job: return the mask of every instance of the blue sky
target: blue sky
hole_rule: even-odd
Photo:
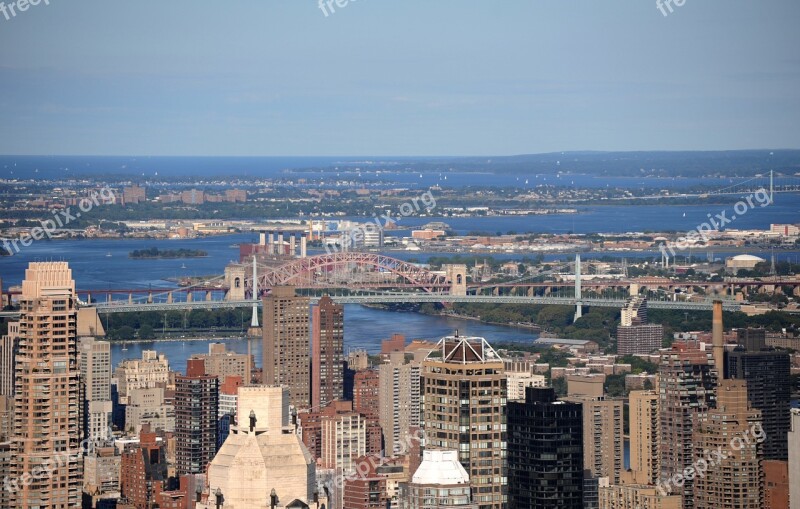
[[[652,0],[402,0],[356,0],[326,17],[314,0],[138,0],[50,0],[7,20],[0,14],[0,154],[62,155],[503,155],[569,150],[684,150],[800,147],[800,3],[795,0],[689,0],[665,18]]]

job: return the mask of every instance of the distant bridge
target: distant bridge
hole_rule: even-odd
[[[476,303],[499,304],[560,305],[576,306],[578,301],[574,298],[476,295],[416,294],[398,293],[394,294],[332,295],[334,301],[341,304],[423,303]],[[254,306],[261,306],[261,301],[249,299],[238,301],[206,301],[159,303],[100,303],[93,305],[99,313],[115,313],[157,311],[161,312],[175,310],[248,308]],[[659,309],[706,310],[712,311],[712,300],[699,302],[687,301],[648,301],[648,308]],[[594,307],[619,308],[625,303],[625,299],[582,298],[580,302],[583,307]],[[740,311],[740,303],[733,301],[723,301],[723,308],[728,311]],[[309,296],[310,301],[314,303],[319,300],[319,296]]]
[[[574,277],[548,273],[524,276],[514,280],[496,283],[467,283],[466,265],[445,265],[443,271],[432,271],[414,264],[376,253],[350,252],[337,252],[309,257],[290,259],[270,265],[233,264],[226,267],[224,275],[186,287],[156,289],[152,288],[80,290],[76,294],[81,305],[95,307],[101,313],[259,307],[261,297],[277,286],[293,286],[314,300],[325,292],[341,303],[466,303],[497,303],[563,305],[575,306],[577,320],[583,307],[621,307],[630,295],[646,296],[651,308],[698,310],[711,310],[710,298],[722,298],[729,310],[741,309],[736,297],[741,291],[776,292],[789,291],[800,296],[800,278],[768,278],[764,280],[733,278],[718,282],[673,280],[669,278],[647,277],[628,279],[581,279],[580,258],[576,257]],[[710,300],[697,302],[684,296],[694,292],[695,287],[702,288]],[[558,281],[542,281],[554,277],[566,279]]]

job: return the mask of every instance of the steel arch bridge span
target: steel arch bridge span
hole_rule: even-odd
[[[358,282],[343,282],[339,285],[331,283],[329,279],[339,271],[342,275],[355,268],[364,269],[393,275],[403,287],[415,287],[430,293],[447,293],[452,285],[443,274],[430,271],[407,262],[376,253],[350,252],[338,252],[296,259],[279,266],[259,266],[257,276],[259,293],[265,289],[277,286],[318,287],[331,287],[340,286],[353,289],[361,288]],[[252,274],[248,274],[246,284],[248,293],[252,296]],[[366,281],[362,286],[371,288],[380,287],[381,283]],[[384,286],[388,288],[395,286],[390,282],[386,282]]]

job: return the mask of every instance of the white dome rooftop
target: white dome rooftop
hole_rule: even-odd
[[[426,485],[430,484],[441,485],[450,485],[469,484],[469,475],[465,469],[458,460],[458,452],[454,450],[435,450],[425,450],[423,453],[423,460],[412,479],[412,483]]]
[[[756,256],[745,254],[741,254],[743,255],[739,255],[732,257],[732,260],[741,261],[746,261],[765,262],[766,260],[762,258]]]

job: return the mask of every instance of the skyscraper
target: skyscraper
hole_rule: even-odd
[[[79,347],[79,365],[82,379],[84,394],[83,406],[86,438],[95,439],[108,438],[108,430],[111,424],[112,405],[110,389],[111,385],[111,357],[110,342],[100,341],[90,338],[80,338]]]
[[[335,470],[340,474],[349,472],[354,468],[354,460],[366,454],[366,429],[364,416],[352,410],[352,402],[344,401],[333,401],[323,411],[321,422],[320,458],[322,467]]]
[[[605,376],[576,377],[569,377],[569,395],[565,400],[581,404],[583,410],[584,466],[588,477],[594,478],[609,477],[612,484],[618,484],[623,466],[623,446],[622,442],[623,428],[623,405],[621,400],[606,398],[603,391],[603,383]],[[579,392],[575,392],[577,386]]]
[[[310,355],[309,298],[297,296],[293,287],[274,287],[271,293],[263,299],[263,383],[269,385],[284,385],[289,388],[291,404],[300,409],[307,408],[311,405],[310,386]]]
[[[788,459],[787,439],[790,423],[790,401],[791,397],[790,356],[788,352],[766,347],[763,329],[755,331],[745,329],[738,331],[739,346],[735,350],[726,352],[726,377],[732,379],[745,380],[747,387],[747,394],[752,407],[761,411],[763,429],[766,435],[766,439],[762,446],[763,459],[784,460]]]
[[[333,401],[343,399],[344,342],[344,306],[336,304],[329,296],[323,296],[316,305],[312,306],[312,350],[312,408],[321,408]]]
[[[634,472],[638,482],[645,481],[649,484],[654,484],[658,482],[660,473],[659,458],[659,420],[658,393],[654,391],[631,391],[629,395],[630,445],[630,469]]]
[[[423,363],[423,426],[425,437],[425,449],[441,448],[459,451],[459,460],[469,473],[473,488],[473,499],[480,509],[505,509],[507,496],[506,451],[506,381],[503,361],[484,338],[462,337],[456,335],[442,338],[437,345],[437,357],[430,355]]]
[[[659,439],[661,480],[669,479],[678,474],[682,475],[685,469],[691,467],[694,459],[694,450],[692,436],[693,422],[696,416],[702,416],[715,404],[716,372],[711,354],[688,342],[676,342],[669,351],[664,352],[661,357],[658,376],[660,426]],[[682,495],[684,509],[691,509],[693,505],[692,480],[686,480],[682,487],[674,487],[671,491]]]
[[[11,439],[13,455],[12,478],[18,480],[25,476],[30,479],[30,483],[19,482],[11,497],[13,507],[24,509],[42,508],[71,509],[81,505],[81,460],[67,457],[65,451],[78,449],[81,438],[80,419],[80,375],[77,352],[77,320],[75,285],[67,262],[30,263],[23,282],[20,303],[19,349],[16,358],[14,431]],[[40,473],[46,462],[49,470],[46,476]],[[30,476],[34,471],[40,472],[38,476]]]
[[[407,446],[412,427],[418,427],[420,423],[420,385],[421,363],[416,360],[407,360],[403,351],[390,352],[388,362],[381,365],[379,369],[380,393],[379,391],[380,412],[379,416],[387,455],[400,454]]]
[[[204,473],[208,464],[214,458],[217,448],[219,385],[218,377],[205,374],[203,359],[189,359],[187,363],[187,376],[176,376],[175,409],[176,468],[177,475]]]
[[[554,389],[529,387],[526,391],[525,402],[508,402],[508,500],[510,508],[565,509],[583,509],[583,489],[584,469],[582,404],[557,401]]]
[[[693,488],[693,502],[696,509],[717,509],[722,506],[737,509],[759,509],[763,507],[761,445],[765,438],[761,412],[753,407],[749,400],[746,381],[726,379],[726,363],[725,359],[721,301],[715,301],[712,322],[712,346],[717,374],[717,382],[715,407],[702,414],[695,414],[693,435],[694,445],[694,464],[699,465],[700,461],[712,462],[704,475],[695,476]],[[712,451],[724,451],[723,455],[713,455]]]
[[[761,416],[760,411],[753,409],[748,400],[746,381],[722,379],[717,389],[716,406],[705,415],[697,417],[694,431],[695,463],[702,459],[713,463],[703,475],[695,476],[693,490],[694,508],[699,509],[717,509],[721,508],[744,509],[759,509],[763,507],[762,492],[762,473],[759,448],[763,429],[753,433],[760,424]],[[724,450],[724,457],[714,456],[710,451]]]

